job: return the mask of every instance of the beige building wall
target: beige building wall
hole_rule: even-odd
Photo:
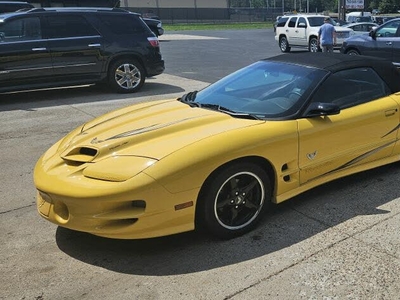
[[[120,0],[121,7],[134,7],[138,8],[142,7],[149,8],[228,8],[228,0]]]

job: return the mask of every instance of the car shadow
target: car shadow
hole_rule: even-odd
[[[140,91],[133,93],[122,94],[113,92],[104,86],[93,85],[77,86],[65,88],[59,88],[17,92],[13,93],[0,93],[0,111],[25,110],[34,110],[39,108],[88,103],[116,100],[127,100],[141,97],[164,96],[167,98],[172,94],[184,93],[186,91],[179,86],[166,84],[152,81],[150,77]]]
[[[243,236],[229,240],[220,240],[204,233],[196,232],[191,232],[158,238],[138,240],[118,240],[99,237],[58,227],[56,234],[56,241],[59,249],[68,255],[80,261],[117,272],[129,274],[157,276],[184,274],[199,272],[231,265],[261,257],[286,248],[306,240],[331,228],[361,215],[371,215],[388,214],[389,212],[378,208],[382,205],[400,197],[400,189],[387,189],[388,185],[396,186],[397,179],[400,172],[399,163],[389,165],[340,179],[315,188],[281,204],[274,206],[263,221],[255,230]],[[329,238],[326,242],[329,247]]]

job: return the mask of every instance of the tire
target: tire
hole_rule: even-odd
[[[289,52],[290,50],[289,44],[286,37],[284,36],[282,36],[279,40],[279,45],[282,52]]]
[[[347,51],[346,54],[351,55],[360,55],[359,51],[358,51],[354,49],[351,49]]]
[[[145,72],[143,67],[137,60],[129,58],[125,58],[117,61],[113,63],[109,69],[109,73],[108,78],[109,84],[114,91],[121,93],[131,93],[140,90],[144,83],[145,79]]]
[[[253,229],[265,214],[271,201],[271,185],[267,173],[260,167],[254,164],[248,163],[239,163],[230,166],[220,171],[210,182],[205,188],[204,198],[200,199],[202,206],[200,204],[202,224],[211,234],[223,239],[229,239],[243,234]]]
[[[320,52],[319,50],[317,38],[314,37],[310,39],[309,44],[309,52]]]

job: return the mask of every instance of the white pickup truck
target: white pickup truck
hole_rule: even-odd
[[[305,15],[295,14],[297,15],[282,16],[279,20],[276,26],[275,38],[282,52],[289,52],[292,47],[306,47],[311,52],[318,52],[319,49],[317,41],[319,28],[324,24],[325,15],[313,15],[303,14]],[[343,41],[351,35],[352,29],[338,26],[335,26],[337,39],[336,45],[334,45],[334,49],[340,49]],[[334,21],[331,20],[332,24],[335,25]]]

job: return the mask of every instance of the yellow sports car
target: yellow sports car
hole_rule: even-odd
[[[187,93],[178,99],[141,103],[106,114],[77,128],[50,148],[37,162],[34,173],[34,179],[37,190],[37,208],[41,216],[60,226],[105,237],[129,239],[163,236],[204,227],[220,238],[231,238],[250,231],[264,215],[270,203],[279,203],[315,186],[344,176],[400,160],[399,126],[400,122],[400,72],[388,61],[369,57],[319,53],[291,53],[259,61],[228,76],[200,91]]]

